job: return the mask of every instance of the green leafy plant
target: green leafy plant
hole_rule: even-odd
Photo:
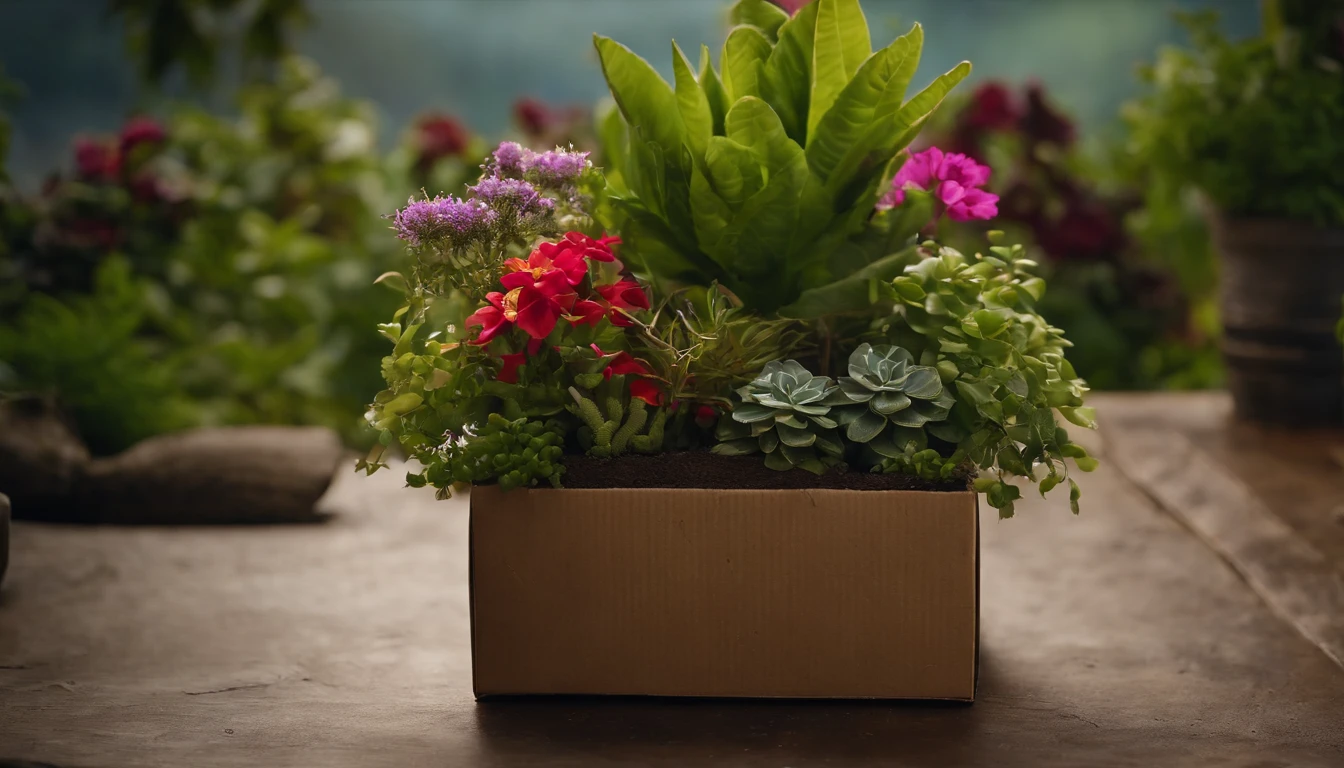
[[[912,352],[922,364],[935,366],[944,385],[957,395],[946,421],[926,424],[927,435],[955,448],[949,459],[969,461],[992,474],[976,479],[976,485],[1003,517],[1010,517],[1021,491],[1005,480],[1015,476],[1037,482],[1042,495],[1067,480],[1074,512],[1081,492],[1069,474],[1065,458],[1074,459],[1078,468],[1088,472],[1098,464],[1082,447],[1071,441],[1055,414],[1075,425],[1094,429],[1094,411],[1082,403],[1087,388],[1063,354],[1070,343],[1034,307],[1046,288],[1043,280],[1031,274],[1036,265],[1024,257],[1022,246],[993,245],[987,253],[970,257],[928,242],[929,253],[892,282],[890,293],[900,304],[897,318],[881,321],[881,332]]]
[[[779,471],[798,467],[818,474],[839,462],[845,451],[837,430],[838,422],[829,416],[832,402],[845,399],[836,384],[828,377],[813,375],[795,360],[769,362],[757,378],[736,391],[740,400],[731,413],[720,421],[715,437],[720,441],[712,450],[721,455],[764,453],[766,466]]]
[[[791,17],[762,0],[744,0],[732,11],[736,25],[729,34],[716,70],[702,45],[698,68],[673,43],[674,87],[664,82],[649,64],[612,39],[594,37],[604,73],[625,124],[603,125],[610,185],[610,226],[618,227],[647,274],[659,279],[704,286],[716,282],[727,287],[756,312],[769,317],[796,300],[801,292],[849,276],[860,265],[832,259],[847,240],[863,230],[896,158],[947,93],[971,71],[965,61],[907,101],[904,97],[919,60],[924,35],[919,25],[886,47],[872,53],[868,27],[857,0],[816,0]]]
[[[835,412],[838,423],[845,428],[845,437],[852,442],[866,444],[880,455],[894,458],[904,455],[907,446],[914,444],[923,447],[922,429],[927,423],[945,420],[956,398],[944,388],[936,367],[916,365],[910,352],[897,346],[884,345],[877,347],[864,343],[849,356],[848,375],[838,380],[840,392],[856,405],[838,407]]]
[[[1265,34],[1242,41],[1229,41],[1218,31],[1214,14],[1182,16],[1194,46],[1190,50],[1167,49],[1142,74],[1150,89],[1144,97],[1128,107],[1129,152],[1166,186],[1199,188],[1226,215],[1245,217],[1279,217],[1327,225],[1344,223],[1344,146],[1337,139],[1344,131],[1344,52],[1330,39],[1344,12],[1336,2],[1305,3],[1265,0]]]
[[[82,438],[95,454],[112,454],[143,438],[193,425],[200,415],[183,386],[182,370],[186,361],[143,334],[151,311],[145,284],[135,279],[127,261],[114,257],[98,267],[92,292],[63,301],[38,293],[10,323],[0,323],[0,392],[29,392],[49,396],[57,395],[73,417]]]

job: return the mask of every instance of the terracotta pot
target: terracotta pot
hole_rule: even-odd
[[[1296,427],[1330,426],[1344,423],[1344,354],[1334,333],[1344,293],[1344,229],[1327,229],[1285,220],[1214,217],[1212,232],[1222,263],[1220,294],[1228,385],[1239,417],[1267,424]]]

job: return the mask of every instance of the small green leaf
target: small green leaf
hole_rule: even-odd
[[[778,6],[765,0],[739,0],[730,11],[730,24],[735,26],[744,24],[753,26],[765,33],[772,43],[776,41],[780,27],[789,20],[789,14]]]
[[[1068,481],[1070,488],[1070,506],[1072,511],[1075,515],[1080,513],[1079,501],[1081,497],[1081,490],[1075,481],[1070,477]]]
[[[866,59],[871,55],[871,38],[866,21],[858,0],[816,0],[817,11],[812,62],[811,90],[807,130],[809,136]]]

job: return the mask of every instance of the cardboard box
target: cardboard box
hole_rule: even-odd
[[[977,496],[973,493],[821,490],[548,489],[501,492],[497,487],[479,487],[471,496],[470,567],[474,687],[477,697],[524,694],[603,694],[726,697],[973,699],[977,681],[979,592]]]

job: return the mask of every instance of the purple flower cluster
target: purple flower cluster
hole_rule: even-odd
[[[989,180],[990,168],[961,153],[945,153],[936,147],[912,154],[893,179],[891,188],[876,205],[879,210],[890,209],[904,202],[907,188],[930,189],[945,207],[948,217],[955,221],[982,220],[991,219],[998,215],[999,196],[981,189]]]
[[[521,179],[494,177],[487,177],[468,189],[473,193],[476,199],[484,202],[492,208],[497,209],[505,207],[510,208],[519,216],[528,216],[537,214],[548,213],[554,209],[555,201],[545,197],[530,183]]]
[[[590,165],[588,152],[580,152],[558,147],[554,150],[541,153],[534,152],[514,142],[502,142],[493,154],[492,170],[499,176],[528,179],[547,189],[568,189],[576,183],[581,175]]]
[[[415,246],[439,240],[446,240],[455,244],[463,243],[478,237],[489,229],[498,218],[499,213],[483,202],[476,200],[462,200],[451,196],[421,200],[409,199],[406,207],[394,213],[394,229],[400,238]]]
[[[528,161],[534,153],[515,142],[501,142],[493,154],[494,167],[500,175],[511,177],[520,177],[524,174]]]

